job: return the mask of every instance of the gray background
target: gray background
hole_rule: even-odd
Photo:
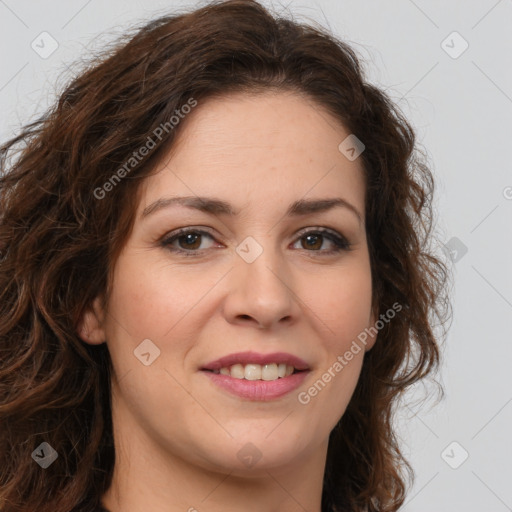
[[[444,349],[444,364],[438,379],[446,389],[446,399],[436,404],[435,387],[427,382],[413,389],[406,399],[415,401],[403,406],[396,420],[404,452],[416,471],[416,481],[403,508],[404,512],[463,511],[512,511],[512,444],[510,437],[512,418],[511,338],[512,288],[512,164],[510,160],[512,107],[512,0],[432,1],[395,0],[386,2],[346,0],[285,1],[273,3],[277,11],[290,11],[299,21],[315,20],[352,44],[365,61],[369,80],[383,87],[404,111],[417,131],[418,141],[427,151],[437,180],[436,210],[441,241],[450,247],[455,269],[453,322]],[[196,1],[76,0],[26,1],[0,0],[1,65],[0,70],[0,139],[4,141],[15,133],[21,123],[28,122],[49,105],[70,73],[67,68],[91,49],[99,48],[133,23],[180,8],[199,5]],[[38,45],[40,53],[51,50],[51,40],[40,34],[46,30],[59,46],[50,56],[37,54],[30,44]]]

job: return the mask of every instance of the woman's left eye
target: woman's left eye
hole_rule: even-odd
[[[312,252],[320,252],[326,255],[337,253],[350,250],[351,244],[347,241],[345,237],[333,231],[322,228],[320,229],[312,230],[301,233],[295,245],[303,239],[302,248]],[[197,229],[182,229],[177,232],[163,239],[161,243],[163,247],[173,252],[189,256],[198,256],[201,248],[201,238],[206,237],[214,240],[213,236],[209,233],[205,231]],[[330,250],[320,250],[324,244],[325,238],[335,247]],[[179,247],[175,247],[177,242]]]
[[[337,232],[323,228],[319,229],[303,232],[297,241],[306,240],[306,246],[303,248],[317,250],[316,247],[320,245],[319,249],[323,244],[323,239],[327,239],[334,247],[333,249],[321,252],[328,255],[350,250],[351,245],[345,237]],[[321,243],[318,243],[319,239]]]

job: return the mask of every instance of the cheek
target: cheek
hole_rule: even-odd
[[[336,424],[344,413],[358,382],[366,348],[357,338],[369,325],[371,309],[371,277],[368,269],[361,268],[340,275],[336,280],[332,279],[322,293],[318,291],[311,299],[315,315],[323,320],[317,323],[323,334],[321,340],[324,355],[314,380],[301,390],[298,400],[308,412],[309,418],[317,418],[315,428],[328,433]]]
[[[329,351],[345,351],[345,346],[349,346],[353,339],[368,326],[370,320],[372,296],[371,274],[369,266],[361,265],[342,270],[324,279],[320,285],[311,288],[304,294],[308,297],[307,302],[313,314],[318,320],[318,326],[325,335],[325,339],[329,341]]]
[[[150,261],[142,255],[123,259],[119,258],[114,277],[115,285],[110,304],[112,315],[130,336],[135,339],[153,338],[157,340],[163,340],[174,331],[182,331],[187,324],[187,319],[199,301],[215,284],[216,279],[198,270],[196,275],[190,269],[183,272],[169,264],[164,260]]]

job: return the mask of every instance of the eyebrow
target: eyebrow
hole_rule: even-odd
[[[173,206],[178,205],[197,210],[217,216],[221,215],[238,216],[240,212],[235,210],[230,204],[222,200],[216,198],[192,196],[179,197],[161,198],[152,203],[143,210],[141,217],[143,219],[156,212]],[[311,199],[303,199],[296,201],[290,205],[285,215],[291,217],[297,217],[315,213],[328,211],[336,207],[340,207],[348,209],[357,217],[360,224],[364,223],[362,217],[358,210],[350,203],[344,199],[336,197],[337,198]]]

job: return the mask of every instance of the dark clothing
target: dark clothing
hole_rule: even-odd
[[[109,510],[105,508],[100,505],[100,506],[90,510],[90,512],[110,512]],[[76,508],[71,511],[72,512],[74,512],[78,510],[82,511],[84,509],[82,508]]]

